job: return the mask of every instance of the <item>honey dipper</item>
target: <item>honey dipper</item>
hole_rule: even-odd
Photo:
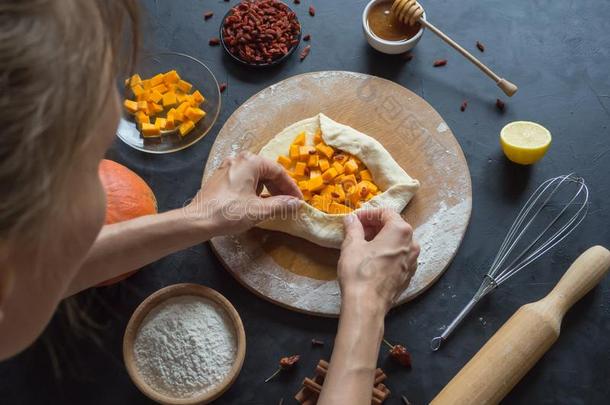
[[[391,10],[391,12],[398,21],[411,26],[418,23],[427,28],[460,53],[481,70],[496,83],[505,94],[510,97],[518,90],[517,86],[509,81],[497,75],[488,67],[432,24],[422,17],[424,11],[421,5],[415,0],[394,0]]]

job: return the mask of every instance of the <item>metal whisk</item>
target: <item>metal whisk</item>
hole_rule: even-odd
[[[481,299],[492,292],[503,283],[552,249],[573,231],[585,218],[588,208],[589,191],[584,179],[573,174],[568,174],[546,180],[536,189],[523,206],[511,226],[490,268],[478,290],[473,297],[440,336],[434,337],[431,341],[431,349],[436,352]],[[551,210],[551,219],[547,222],[543,216]],[[517,252],[516,245],[525,246],[523,250]],[[558,213],[552,212],[558,208]]]

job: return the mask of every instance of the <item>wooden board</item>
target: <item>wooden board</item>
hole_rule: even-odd
[[[413,299],[436,281],[455,255],[467,227],[471,212],[471,184],[469,172],[462,150],[446,123],[428,103],[406,88],[387,80],[364,74],[339,71],[324,71],[295,76],[268,87],[252,97],[235,111],[222,128],[212,148],[203,177],[204,182],[225,158],[246,149],[256,153],[274,136],[290,124],[321,112],[338,122],[348,125],[377,139],[409,174],[423,185],[402,214],[415,229],[415,236],[422,248],[417,271],[409,287],[400,297],[399,304]],[[211,244],[215,252],[227,268],[241,283],[265,299],[294,310],[322,316],[337,316],[340,308],[340,293],[336,277],[336,267],[339,251],[318,246],[301,239],[281,233],[255,229],[241,235],[212,238]]]

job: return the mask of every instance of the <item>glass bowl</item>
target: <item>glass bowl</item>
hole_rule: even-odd
[[[213,126],[217,119],[221,108],[221,98],[217,80],[209,68],[201,61],[191,56],[180,53],[168,52],[142,56],[136,64],[134,71],[144,79],[150,78],[159,73],[163,73],[175,69],[183,80],[190,82],[193,86],[193,90],[199,90],[206,98],[200,107],[208,114],[198,122],[193,130],[184,137],[180,136],[176,131],[165,131],[160,138],[143,138],[135,123],[134,116],[124,110],[117,131],[117,136],[124,142],[135,149],[148,153],[161,154],[175,152],[186,148],[194,144],[203,138]],[[124,86],[120,86],[120,93],[123,99],[128,91]]]

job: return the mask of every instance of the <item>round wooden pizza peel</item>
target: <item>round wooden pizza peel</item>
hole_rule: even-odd
[[[409,90],[391,81],[364,74],[341,71],[325,71],[298,75],[275,84],[254,95],[234,112],[220,131],[210,153],[203,177],[204,183],[225,158],[246,150],[256,153],[274,136],[290,124],[322,112],[331,118],[377,139],[409,174],[421,182],[421,187],[402,215],[415,228],[415,238],[422,245],[418,269],[408,288],[400,297],[399,304],[409,301],[427,289],[437,280],[454,257],[467,228],[471,212],[471,182],[467,164],[460,146],[442,117],[424,100]],[[240,235],[215,237],[211,241],[212,248],[229,271],[245,286],[265,299],[293,310],[321,316],[337,316],[340,309],[340,293],[336,278],[336,266],[340,251],[321,247],[299,238],[277,232],[255,229]]]

